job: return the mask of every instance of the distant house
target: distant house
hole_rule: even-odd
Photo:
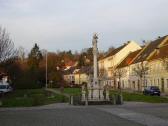
[[[149,68],[149,73],[147,77],[147,85],[153,85],[158,86],[161,90],[163,92],[168,93],[168,59],[167,61],[168,57],[168,36],[164,36],[162,41],[159,46],[158,45],[147,59]]]
[[[0,84],[8,84],[8,78],[7,74],[3,73],[0,73]]]
[[[65,81],[69,84],[75,84],[75,78],[74,74],[73,74],[75,69],[77,68],[74,67],[70,67],[72,68],[66,69],[63,71],[63,75],[64,81]]]
[[[128,41],[128,42],[121,46],[113,50],[98,61],[99,69],[99,75],[101,79],[101,83],[105,85],[109,85],[113,87],[117,87],[116,83],[115,85],[114,76],[114,72],[119,64],[126,58],[124,57],[127,57],[130,53],[138,50],[142,48],[135,42],[133,41]]]
[[[72,67],[68,69],[66,69],[64,70],[64,74],[63,76],[65,81],[70,85],[80,85],[84,83],[84,82],[87,83],[89,82],[89,78],[90,76],[93,72],[93,71],[92,67],[88,66],[84,66],[80,68],[76,67]]]
[[[70,62],[65,63],[64,70],[67,70],[73,67],[76,67],[77,66],[77,62],[73,61],[68,61]]]
[[[73,73],[76,68],[77,64],[77,62],[71,61],[67,62],[66,61],[63,71],[63,75],[64,81],[65,81],[69,84],[74,84],[75,83],[74,74]]]
[[[89,66],[86,66],[82,67],[80,69],[76,69],[73,74],[74,74],[75,81],[75,85],[76,84],[80,85],[84,83],[89,83],[90,81],[90,77],[92,76],[93,72],[93,68]]]

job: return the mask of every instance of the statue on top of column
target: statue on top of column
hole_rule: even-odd
[[[92,42],[93,46],[96,42],[97,43],[98,36],[97,33],[94,33]]]

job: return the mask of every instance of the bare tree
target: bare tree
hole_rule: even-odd
[[[137,67],[132,70],[136,73],[134,74],[137,75],[140,79],[140,87],[141,87],[143,86],[141,85],[146,86],[145,83],[146,76],[148,73],[149,68],[147,63],[141,62],[141,63],[137,65]]]
[[[104,68],[100,68],[99,71],[99,76],[103,78],[105,74],[105,69]]]
[[[18,56],[22,62],[23,61],[25,60],[26,53],[24,48],[20,46],[18,49]]]
[[[14,44],[10,37],[9,38],[9,33],[7,33],[5,28],[0,27],[0,62],[4,61],[12,57],[16,54],[16,50],[14,48]]]
[[[121,78],[125,76],[127,71],[126,69],[122,68],[118,68],[117,70],[116,68],[114,75],[116,80],[117,78],[118,80],[118,90],[119,88],[121,92]]]
[[[113,51],[114,49],[115,51],[115,47],[114,46],[110,46],[112,47],[109,47],[108,52],[109,53]]]

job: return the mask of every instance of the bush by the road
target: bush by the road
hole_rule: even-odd
[[[68,102],[68,98],[62,95],[58,94],[54,94],[50,92],[48,92],[43,89],[29,89],[27,90],[17,90],[11,93],[7,94],[0,98],[0,100],[2,103],[1,107],[21,107],[21,106],[23,107],[36,106],[48,104],[53,103],[64,102]]]
[[[158,96],[151,96],[147,95],[149,96],[144,95],[141,93],[136,93],[122,92],[124,102],[125,101],[132,101],[141,102],[156,103],[168,103],[168,98],[166,98]],[[111,92],[110,90],[110,95],[112,95],[120,92],[118,91],[116,91],[112,90]]]

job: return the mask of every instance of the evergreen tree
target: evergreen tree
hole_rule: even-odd
[[[40,61],[41,61],[43,57],[42,58],[42,54],[40,50],[39,51],[39,46],[35,43],[34,47],[32,48],[30,53],[28,57],[28,63],[31,69],[38,69]]]
[[[30,54],[28,56],[28,64],[29,70],[28,70],[26,75],[29,80],[31,80],[31,84],[29,86],[34,88],[39,87],[40,87],[42,82],[41,75],[42,74],[40,69],[39,66],[39,65],[42,60],[43,59],[42,54],[40,50],[38,45],[35,43],[34,47],[32,48]],[[30,86],[31,85],[33,86]]]

